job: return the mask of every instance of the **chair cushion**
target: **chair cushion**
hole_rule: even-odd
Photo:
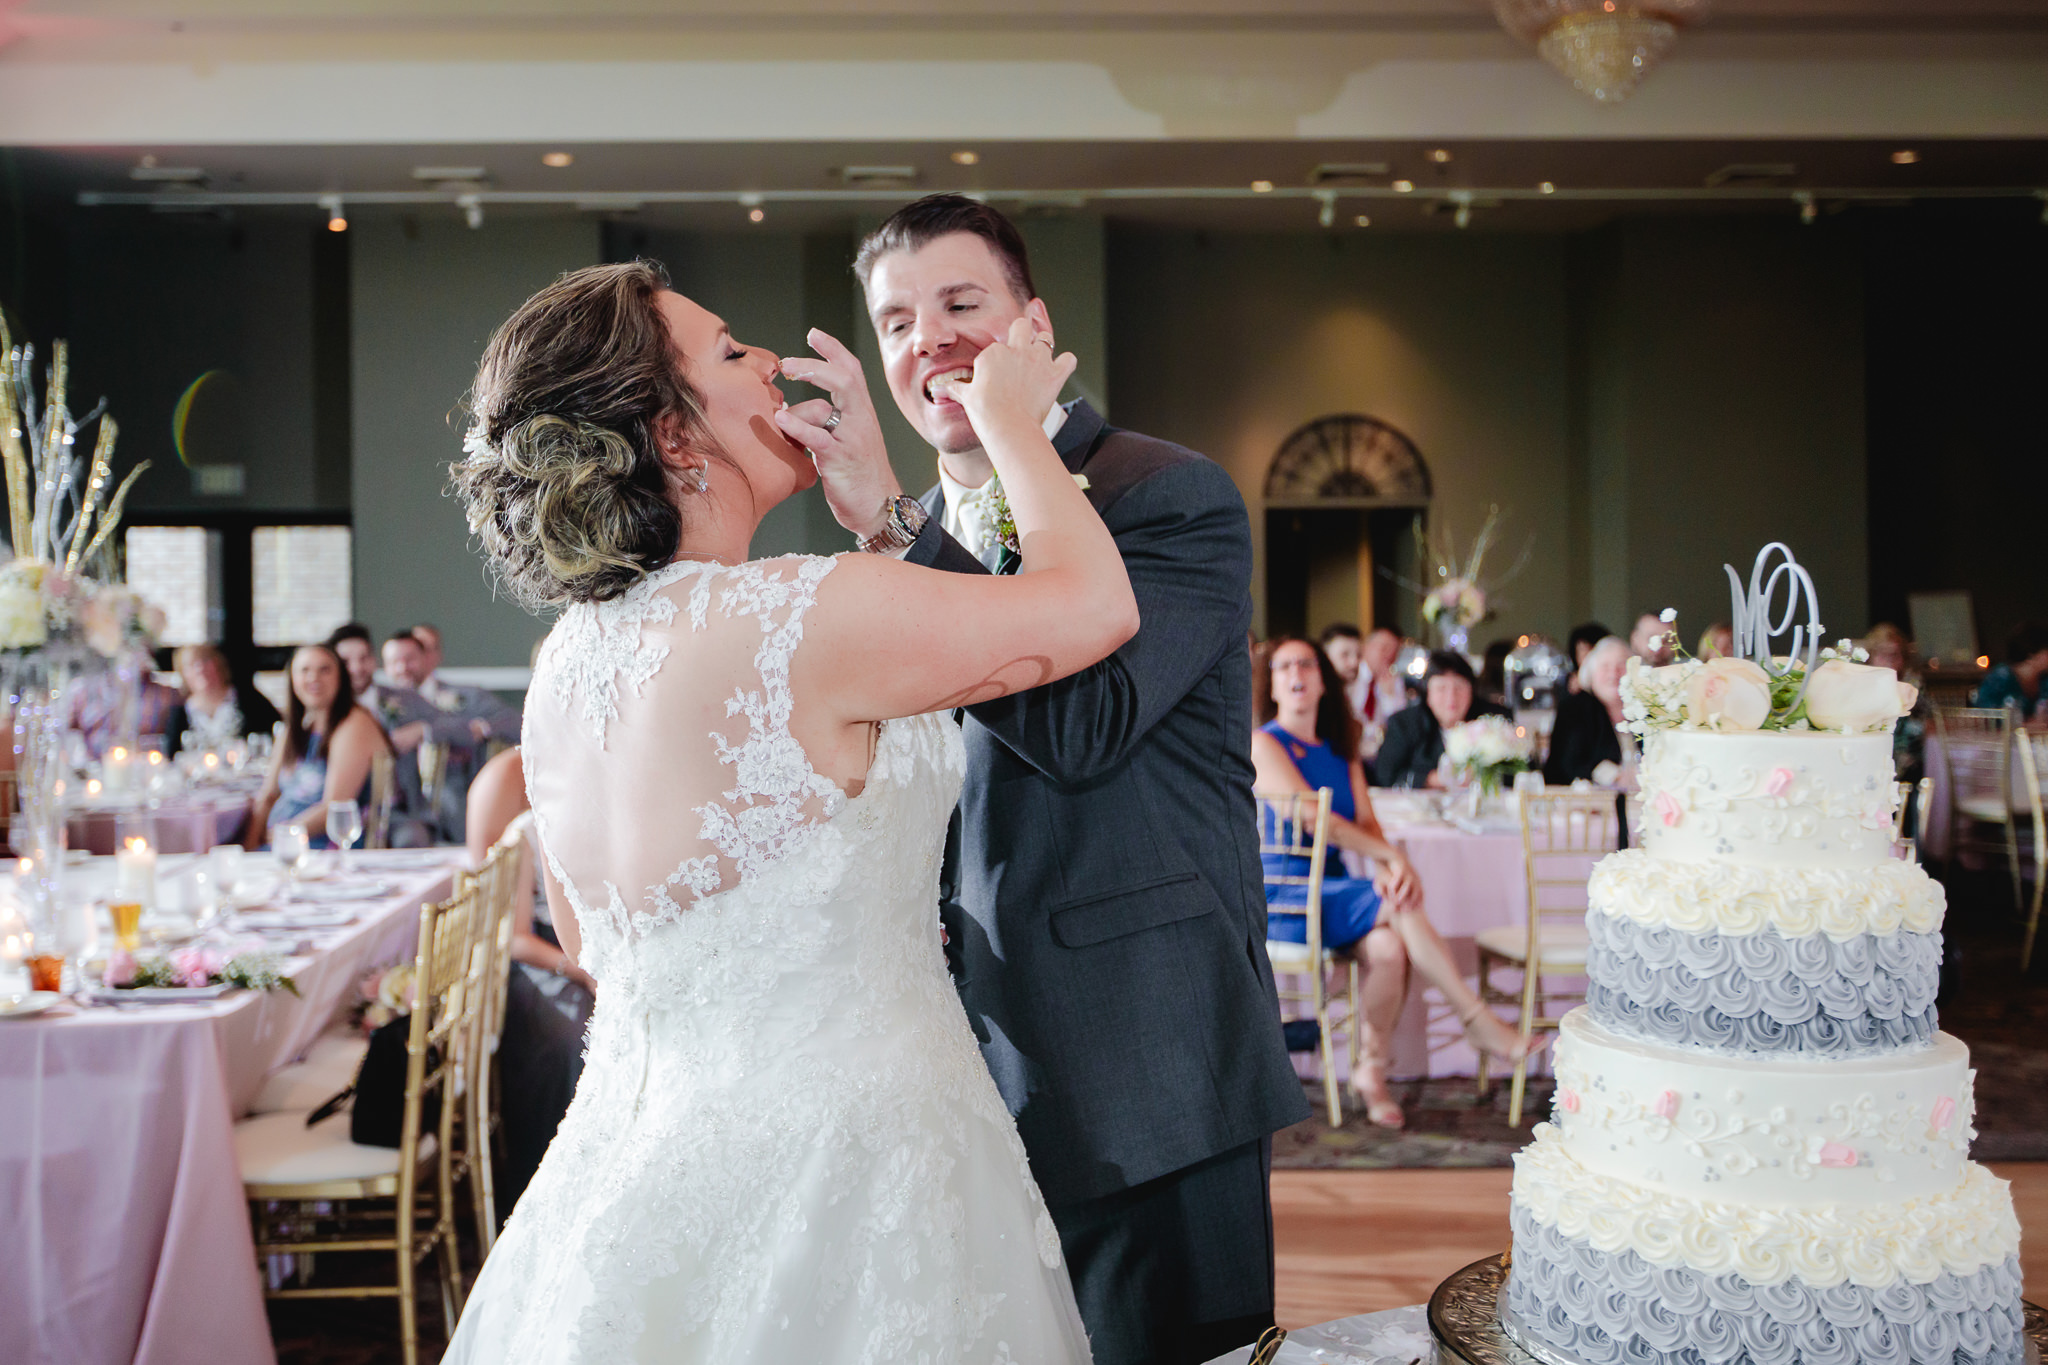
[[[1268,940],[1266,945],[1270,961],[1274,971],[1284,973],[1310,973],[1313,969],[1313,962],[1307,944],[1281,940]],[[1326,949],[1324,953],[1325,962],[1331,961],[1335,954]]]
[[[1545,929],[1541,935],[1540,955],[1546,965],[1581,966],[1586,962],[1590,945],[1588,934],[1583,927],[1568,928],[1560,926]],[[1495,926],[1482,931],[1474,937],[1478,946],[1496,956],[1515,962],[1524,961],[1527,949],[1527,929],[1521,926]]]
[[[354,1030],[325,1032],[316,1039],[303,1060],[277,1069],[266,1078],[249,1111],[254,1114],[310,1111],[352,1083],[367,1047],[367,1040]]]
[[[399,1149],[358,1145],[350,1140],[350,1115],[345,1109],[308,1129],[304,1113],[275,1113],[256,1116],[237,1123],[233,1133],[243,1183],[260,1185],[307,1184],[348,1180],[369,1180],[398,1173]],[[420,1141],[420,1160],[428,1160],[435,1148],[434,1134],[425,1134]]]
[[[1956,803],[1956,808],[1971,820],[1988,823],[2001,824],[2010,822],[2014,813],[2006,803],[2000,801],[1995,795],[1965,797]]]

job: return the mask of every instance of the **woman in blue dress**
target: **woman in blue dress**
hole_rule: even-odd
[[[1268,645],[1269,676],[1255,683],[1262,725],[1252,738],[1258,790],[1283,792],[1328,787],[1332,794],[1328,845],[1372,859],[1371,878],[1348,878],[1334,857],[1327,862],[1321,902],[1321,942],[1367,968],[1361,992],[1361,1030],[1350,1087],[1376,1125],[1398,1129],[1405,1119],[1387,1084],[1392,1035],[1405,1001],[1410,966],[1454,1008],[1470,1045],[1511,1067],[1530,1049],[1513,1029],[1486,1009],[1453,960],[1447,944],[1425,915],[1421,883],[1403,854],[1386,839],[1373,812],[1363,769],[1356,755],[1356,728],[1333,666],[1318,645],[1299,637],[1281,637]],[[1306,887],[1269,888],[1269,938],[1305,943],[1306,917],[1283,907],[1304,905]],[[1269,872],[1305,875],[1307,860],[1267,854]]]
[[[348,672],[333,649],[324,644],[301,646],[293,656],[288,675],[288,698],[284,725],[264,786],[252,802],[249,839],[268,843],[270,830],[292,820],[306,827],[311,848],[333,848],[326,829],[328,803],[355,798],[368,822],[371,766],[376,752],[389,752],[389,743],[376,719],[354,700]]]

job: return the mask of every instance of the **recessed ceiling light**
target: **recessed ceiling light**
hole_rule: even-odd
[[[956,164],[962,166],[972,166],[978,164],[979,156],[977,152],[968,149],[956,150],[951,155],[951,160]]]
[[[1450,149],[1438,148],[1428,152],[1428,158],[1433,162],[1440,165],[1449,163],[1453,158]]]
[[[575,158],[572,153],[565,151],[551,151],[544,154],[541,158],[543,164],[551,168],[566,168],[573,164]]]
[[[1395,179],[1390,186],[1398,193],[1411,193],[1415,187],[1413,181],[1406,179]]]
[[[765,219],[765,210],[760,207],[753,207],[748,212],[749,221],[756,223],[762,223]]]
[[[348,223],[343,211],[342,202],[339,196],[327,196],[320,201],[320,206],[328,211],[327,227],[330,232],[347,232]]]
[[[489,180],[487,168],[471,166],[415,166],[410,173],[414,181],[438,183],[453,182],[479,182]]]
[[[1539,183],[1538,188],[1541,193],[1547,195],[1552,194],[1556,192],[1556,187],[1553,182],[1546,180]]]
[[[1365,228],[1370,226],[1371,220],[1368,215],[1361,214],[1354,217],[1354,225],[1360,228]]]
[[[1891,153],[1891,159],[1894,164],[1903,165],[1911,165],[1917,163],[1920,159],[1919,153],[1913,149],[1901,149]]]
[[[1274,189],[1273,181],[1261,179],[1252,181],[1250,187],[1254,193],[1268,193]]]

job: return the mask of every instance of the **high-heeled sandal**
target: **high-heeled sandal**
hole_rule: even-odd
[[[1513,1067],[1534,1056],[1548,1040],[1541,1035],[1534,1035],[1524,1040],[1488,1009],[1484,1001],[1477,1001],[1472,1008],[1458,1018],[1466,1043],[1501,1065]],[[1479,1027],[1482,1017],[1497,1026],[1514,1041],[1506,1050],[1490,1045],[1482,1038]]]
[[[1355,1103],[1364,1107],[1369,1121],[1375,1126],[1392,1130],[1405,1128],[1405,1113],[1389,1092],[1386,1072],[1390,1064],[1389,1057],[1377,1056],[1363,1059],[1356,1065],[1348,1082],[1348,1087]],[[1359,1084],[1361,1073],[1369,1076],[1374,1083],[1370,1089]],[[1371,1090],[1378,1090],[1378,1099],[1374,1098]]]

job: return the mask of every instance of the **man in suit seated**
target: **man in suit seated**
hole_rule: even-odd
[[[439,628],[429,623],[414,624],[407,632],[420,646],[424,671],[417,684],[417,692],[442,713],[460,719],[468,729],[470,742],[479,746],[495,739],[509,745],[519,743],[523,714],[485,688],[451,683],[438,676],[443,662],[443,639]]]

